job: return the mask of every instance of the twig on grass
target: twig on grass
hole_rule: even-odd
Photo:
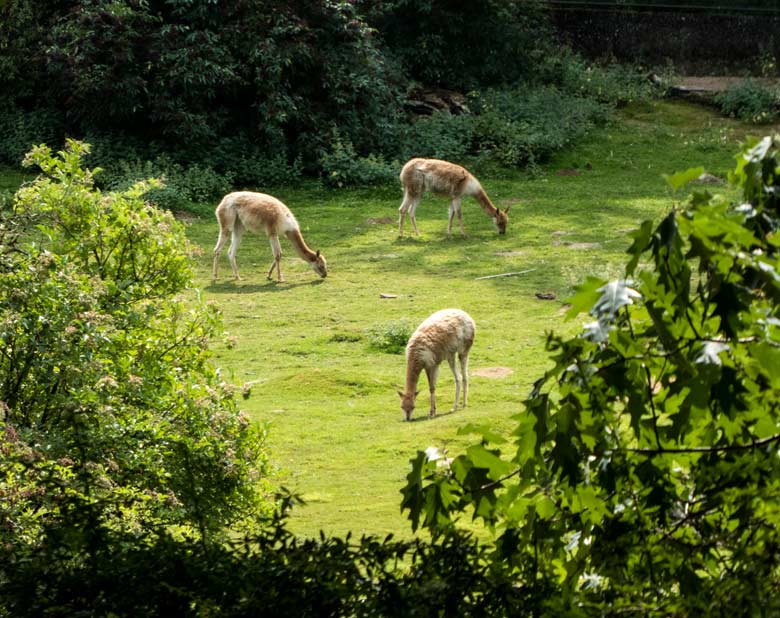
[[[489,279],[494,278],[520,275],[532,272],[536,270],[536,268],[531,268],[533,269],[529,269],[521,271],[510,272],[498,274],[479,277],[475,278],[475,280]]]

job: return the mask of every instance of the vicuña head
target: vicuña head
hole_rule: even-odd
[[[327,276],[327,266],[325,258],[318,249],[315,253],[305,244],[297,221],[287,206],[277,199],[266,194],[243,191],[230,193],[224,197],[218,206],[215,213],[220,227],[219,238],[214,250],[213,279],[217,278],[219,256],[228,236],[232,236],[228,254],[235,278],[240,279],[236,262],[236,253],[244,231],[263,232],[269,237],[274,260],[266,278],[271,279],[275,267],[278,281],[283,281],[280,266],[282,252],[279,237],[282,233],[289,239],[298,255],[319,275],[323,278]]]
[[[503,211],[495,207],[495,213],[493,217],[494,224],[499,234],[504,235],[506,231],[508,224],[509,219],[508,214],[510,206],[506,206],[508,207]]]
[[[318,249],[315,254],[315,260],[309,263],[311,267],[320,277],[325,278],[327,275],[327,263],[325,258]]]
[[[451,236],[453,218],[457,215],[462,235],[466,236],[462,219],[461,202],[462,196],[470,196],[475,198],[484,212],[491,217],[499,234],[505,234],[507,229],[509,206],[503,211],[494,206],[476,178],[463,167],[449,162],[436,159],[413,158],[404,165],[400,177],[404,192],[403,200],[399,210],[399,236],[403,236],[403,227],[404,217],[408,215],[415,234],[419,235],[416,220],[416,209],[422,197],[426,191],[451,198],[448,220],[447,235]]]

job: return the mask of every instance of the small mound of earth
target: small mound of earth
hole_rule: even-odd
[[[389,217],[381,217],[379,218],[368,218],[366,222],[372,225],[383,224],[391,224],[395,223],[395,220]]]
[[[512,369],[505,367],[488,367],[478,369],[472,372],[473,377],[474,376],[495,379],[503,378],[513,373]]]
[[[499,257],[516,257],[524,255],[524,252],[521,250],[512,250],[510,251],[501,251],[495,252],[495,255]]]
[[[556,171],[555,174],[557,176],[579,176],[580,172],[576,169],[568,168],[564,168]]]

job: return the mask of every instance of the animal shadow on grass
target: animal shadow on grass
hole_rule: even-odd
[[[234,280],[230,280],[218,282],[212,282],[204,288],[208,291],[215,293],[245,294],[264,293],[276,293],[289,291],[299,287],[308,286],[316,286],[324,283],[324,279],[313,279],[308,281],[293,282],[285,281],[281,282],[273,281],[264,281],[263,283],[245,284],[238,283]]]
[[[425,421],[435,421],[436,419],[454,414],[456,412],[453,410],[449,410],[445,412],[437,412],[436,416],[432,418],[426,413],[421,414],[418,416],[413,416],[413,418],[408,421],[402,418],[401,421],[404,423],[413,423]]]

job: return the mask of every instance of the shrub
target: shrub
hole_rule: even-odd
[[[298,539],[279,522],[270,522],[264,530],[227,544],[202,544],[165,535],[149,541],[117,536],[100,548],[89,563],[75,562],[42,548],[14,564],[0,562],[0,615],[19,617],[80,618],[158,616],[218,616],[222,618],[242,618],[248,616],[391,618],[435,616],[457,616],[466,618],[531,616],[546,588],[518,580],[515,567],[490,564],[485,548],[467,534],[454,532],[432,542],[399,540],[366,536],[359,539],[326,537],[315,539]],[[8,555],[0,546],[0,560]]]
[[[87,147],[71,140],[57,157],[47,147],[35,147],[26,160],[44,173],[17,192],[14,213],[3,217],[0,239],[7,249],[0,257],[0,403],[0,546],[13,558],[44,547],[77,565],[115,534],[142,539],[168,527],[196,538],[216,537],[267,507],[260,485],[265,469],[264,428],[248,424],[209,359],[208,342],[220,330],[217,311],[194,297],[184,302],[182,294],[192,283],[185,232],[172,216],[145,203],[141,197],[153,183],[138,183],[125,191],[104,193],[94,187],[92,173],[80,166]]]
[[[476,98],[474,107],[477,115],[473,119],[473,137],[480,151],[487,151],[504,164],[516,167],[535,164],[547,158],[554,152],[582,137],[595,125],[603,123],[610,117],[610,109],[605,105],[590,99],[569,95],[551,87],[535,89],[521,86],[510,89],[491,90]]]
[[[453,115],[447,112],[441,112],[431,116],[419,118],[403,128],[403,135],[401,147],[401,159],[405,161],[416,156],[449,160],[461,160],[471,151],[473,143],[474,121],[472,116],[463,114]]]
[[[538,71],[534,78],[535,83],[540,84],[554,85],[567,94],[595,100],[611,106],[621,106],[633,101],[644,101],[663,94],[663,83],[653,83],[644,72],[633,66],[615,63],[609,64],[601,64],[589,61],[563,47],[559,52],[547,54],[542,57]]]
[[[150,178],[159,178],[163,183],[150,189],[143,195],[146,199],[162,208],[170,210],[197,210],[194,205],[214,202],[230,191],[233,185],[231,174],[219,174],[211,168],[195,164],[186,167],[173,162],[167,156],[159,156],[153,161],[120,161],[107,170],[103,182],[106,187],[113,190],[126,190],[141,179]]]
[[[723,114],[757,124],[774,122],[780,113],[780,96],[777,89],[768,88],[756,80],[748,79],[737,84],[729,86],[727,90],[715,96],[715,101]]]
[[[409,319],[404,318],[399,320],[389,322],[381,325],[377,325],[368,329],[366,334],[368,338],[370,347],[383,352],[393,354],[400,354],[404,352],[407,343],[415,328],[416,328]]]
[[[0,162],[19,167],[25,155],[33,145],[43,143],[54,144],[57,148],[64,143],[64,120],[61,114],[53,110],[44,108],[31,111],[10,108],[0,111]]]
[[[351,142],[342,139],[337,130],[333,129],[330,149],[322,154],[319,160],[323,182],[328,186],[339,187],[354,185],[372,185],[388,183],[397,179],[399,166],[396,162],[391,163],[387,162],[382,155],[370,154],[366,156],[359,156]]]
[[[279,144],[273,151],[259,146],[245,135],[222,137],[211,147],[201,154],[201,160],[223,174],[232,174],[234,183],[239,187],[254,187],[290,185],[300,180],[303,174],[302,158],[298,155],[291,163],[288,158],[288,148],[283,144]]]

